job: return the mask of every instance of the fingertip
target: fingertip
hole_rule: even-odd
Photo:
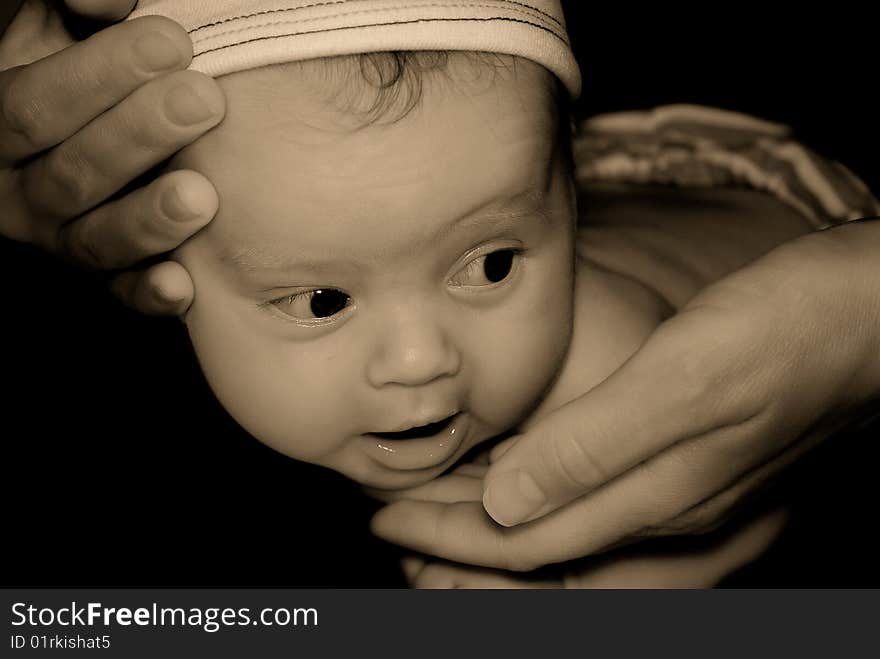
[[[509,527],[531,520],[545,506],[547,499],[546,495],[529,473],[521,469],[504,472],[492,478],[487,477],[483,497],[483,507],[492,519],[502,526]]]
[[[175,21],[167,17],[158,15],[147,15],[133,19],[127,23],[131,28],[142,34],[142,38],[159,35],[165,38],[165,46],[175,48],[179,55],[175,65],[170,69],[186,69],[193,59],[193,46],[191,38],[185,28]]]
[[[187,204],[192,208],[197,209],[206,223],[212,219],[216,214],[219,208],[219,197],[215,188],[209,180],[200,174],[193,172],[193,176],[189,177],[186,184],[181,191],[182,197]]]
[[[162,214],[171,220],[183,223],[193,223],[194,230],[208,224],[216,214],[219,208],[219,197],[212,183],[202,175],[194,171],[186,170],[178,170],[167,175],[165,188],[161,194],[159,203]]]
[[[386,506],[375,513],[370,522],[370,529],[373,534],[387,541],[401,544],[404,538],[416,536],[423,534],[425,524],[430,525],[429,517],[435,504],[430,502],[406,500],[400,500]]]
[[[193,297],[193,287],[188,273],[180,264],[172,262],[163,262],[145,271],[126,271],[119,274],[111,281],[110,287],[113,294],[125,305],[147,315],[174,316],[184,316],[191,304]]]
[[[389,535],[389,529],[396,527],[396,512],[395,508],[398,504],[392,503],[382,508],[374,514],[369,523],[370,532],[376,536],[387,540]]]
[[[145,283],[150,290],[153,301],[153,307],[151,313],[162,315],[184,316],[190,307],[194,297],[194,287],[188,271],[179,263],[172,261],[166,261],[150,268],[144,275]]]
[[[215,127],[223,121],[227,110],[224,92],[216,80],[200,72],[189,69],[168,74],[157,86],[162,98],[158,106],[150,106],[160,112],[164,126],[174,130],[175,140],[179,142],[178,148],[184,146]],[[156,95],[152,92],[139,98],[140,103],[152,102]]]

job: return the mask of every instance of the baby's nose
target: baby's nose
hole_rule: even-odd
[[[367,366],[367,379],[375,388],[390,384],[414,386],[425,385],[439,378],[452,376],[458,373],[461,363],[460,355],[452,339],[441,325],[423,314],[416,312],[392,319],[379,330],[379,339]]]

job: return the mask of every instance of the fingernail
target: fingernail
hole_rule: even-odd
[[[218,111],[213,108],[209,102],[195,91],[189,84],[179,84],[171,89],[166,96],[166,107],[169,118],[178,125],[187,126],[200,123],[218,115]]]
[[[171,292],[159,287],[154,287],[153,293],[155,300],[162,304],[170,304],[182,302],[186,296],[185,294]]]
[[[159,32],[151,32],[138,38],[133,45],[133,49],[140,64],[147,70],[153,72],[161,72],[177,68],[182,62],[182,54],[179,49],[170,38]]]
[[[171,219],[182,222],[192,220],[198,217],[202,214],[201,201],[195,193],[186,185],[177,185],[169,190],[162,196],[161,207],[164,214]]]
[[[545,495],[531,475],[522,470],[513,470],[502,474],[490,481],[484,493],[483,500],[484,508],[495,521],[504,526],[511,526],[528,519],[542,507],[546,501]]]

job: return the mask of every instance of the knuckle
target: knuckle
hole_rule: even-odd
[[[61,148],[53,151],[43,160],[43,173],[48,184],[54,188],[52,198],[57,206],[71,209],[73,215],[87,208],[91,190],[91,166],[70,148]]]
[[[134,153],[145,152],[160,148],[173,141],[173,136],[169,135],[165,122],[158,122],[154,119],[156,111],[144,112],[149,106],[145,104],[139,107],[126,108],[125,112],[120,113],[114,126],[115,136],[119,142],[124,142],[129,152]]]
[[[20,76],[13,76],[11,80],[2,91],[0,98],[0,115],[7,130],[32,151],[36,152],[44,148],[42,136],[46,123],[41,116],[41,109],[31,96],[24,91],[16,81],[21,79]]]
[[[85,220],[78,220],[64,227],[59,234],[59,245],[64,256],[82,266],[101,270],[110,268],[111,264],[107,262],[103,251],[99,249],[98,244],[95,239],[92,223]]]
[[[544,444],[549,452],[545,460],[557,476],[562,479],[566,485],[578,489],[590,487],[603,482],[609,477],[609,471],[598,458],[583,442],[577,435],[571,432],[565,432],[554,437],[553,440]]]
[[[751,313],[729,313],[725,310],[703,310],[708,314],[704,316],[699,338],[679,348],[670,357],[669,368],[675,375],[674,387],[669,387],[678,403],[691,414],[696,427],[703,428],[741,421],[751,416],[761,402],[761,388],[756,386],[768,366],[767,361],[760,358],[768,344],[768,339],[761,334],[766,331],[766,320]]]
[[[687,497],[679,498],[680,504],[668,506],[667,513],[643,525],[641,534],[649,536],[688,535],[701,535],[710,533],[718,528],[729,518],[735,506],[735,500],[720,494],[716,494],[703,501],[693,504],[688,503]]]
[[[675,356],[677,364],[674,368],[676,379],[674,389],[670,389],[677,400],[686,408],[694,412],[701,410],[707,411],[707,402],[717,398],[720,387],[724,385],[724,379],[718,376],[716,364],[718,358],[717,351],[721,348],[715,348],[708,350],[698,350],[686,351]]]

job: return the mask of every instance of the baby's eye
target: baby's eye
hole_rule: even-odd
[[[340,312],[350,304],[351,298],[345,293],[336,289],[316,289],[309,291],[295,293],[273,301],[270,303],[284,313],[300,320],[310,320],[328,318]]]
[[[509,276],[513,268],[515,259],[518,254],[516,250],[510,249],[502,249],[477,257],[470,262],[450,279],[450,283],[457,286],[488,286],[502,281]]]

